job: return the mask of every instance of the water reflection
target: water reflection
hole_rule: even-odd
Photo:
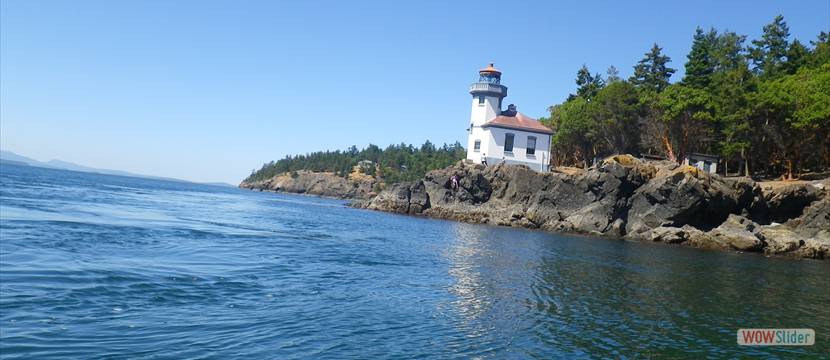
[[[450,287],[450,292],[458,298],[453,304],[458,313],[470,321],[476,321],[490,306],[490,297],[483,294],[488,288],[483,282],[478,264],[480,264],[489,257],[480,237],[484,234],[474,227],[461,224],[454,227],[457,241],[448,250],[447,256],[450,261],[449,275],[455,279],[455,284]]]
[[[452,306],[458,316],[457,327],[468,334],[468,338],[477,338],[487,333],[487,350],[503,354],[513,352],[527,344],[524,338],[533,324],[527,316],[531,303],[534,279],[531,275],[541,262],[543,233],[465,224],[453,224],[452,229],[454,234],[445,254],[449,264],[448,273],[454,282],[449,291],[455,296]]]
[[[825,342],[830,341],[830,325],[816,320],[830,318],[830,292],[815,291],[828,288],[827,277],[816,276],[816,272],[828,271],[824,262],[765,259],[743,254],[716,253],[678,247],[569,236],[465,224],[452,225],[454,239],[447,249],[448,273],[454,280],[450,290],[456,299],[451,303],[460,318],[459,328],[474,337],[485,330],[495,334],[496,347],[506,353],[519,353],[523,356],[542,357],[552,352],[566,356],[596,355],[618,357],[711,355],[724,356],[739,354],[803,354],[816,349],[794,348],[745,349],[735,347],[735,331],[742,327],[813,327]],[[802,301],[792,302],[793,294],[804,291]]]

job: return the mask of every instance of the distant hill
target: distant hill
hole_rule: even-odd
[[[5,150],[0,150],[0,164],[5,165],[9,164],[18,165],[25,165],[46,168],[86,172],[111,175],[135,177],[171,181],[194,183],[190,181],[172,178],[137,174],[119,170],[103,169],[95,168],[55,159],[44,162],[40,161]],[[230,184],[222,183],[204,183],[208,185],[223,186],[235,186]]]
[[[182,181],[177,179],[165,178],[143,175],[118,170],[102,169],[94,168],[81,165],[56,159],[44,162],[40,161],[5,150],[0,150],[0,160],[7,162],[23,163],[30,166],[86,172],[90,172],[104,174],[136,177],[155,178],[169,180]]]
[[[16,162],[28,164],[36,163],[40,163],[40,162],[30,158],[19,155],[10,151],[0,150],[0,160]]]
[[[30,166],[29,165],[29,164],[24,162],[11,160],[4,159],[0,159],[0,164],[7,165]]]

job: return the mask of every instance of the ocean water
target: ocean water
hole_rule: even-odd
[[[354,359],[381,358],[455,359],[731,357],[826,357],[830,354],[830,262],[766,258],[759,255],[703,251],[680,247],[459,223],[346,208],[345,202],[301,196],[254,192],[214,186],[4,165],[0,172],[0,358],[141,359],[183,358]],[[737,328],[815,328],[815,347],[743,347],[736,344]]]

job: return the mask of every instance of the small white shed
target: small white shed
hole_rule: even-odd
[[[686,156],[683,164],[693,166],[705,172],[713,174],[717,172],[717,165],[720,159],[718,156],[714,155],[703,154],[697,153],[691,153]]]

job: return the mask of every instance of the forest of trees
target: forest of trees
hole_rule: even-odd
[[[681,81],[672,83],[668,81],[676,70],[670,66],[671,60],[656,43],[634,67],[634,74],[627,80],[621,79],[613,65],[605,77],[592,73],[584,65],[577,73],[577,91],[564,102],[550,107],[550,116],[539,120],[554,130],[553,165],[586,166],[595,157],[621,153],[660,155],[679,162],[690,152],[720,155],[728,172],[751,176],[792,178],[804,173],[830,170],[830,46],[827,33],[822,32],[808,45],[790,37],[788,26],[781,15],[763,28],[762,38],[746,43],[746,36],[727,31],[697,29],[685,65],[685,74]]]
[[[321,151],[303,155],[287,156],[283,159],[264,164],[261,169],[253,171],[245,181],[256,181],[268,179],[276,175],[299,170],[307,170],[319,172],[333,172],[340,176],[346,177],[360,161],[367,160],[378,166],[366,168],[367,174],[378,177],[387,183],[396,183],[402,181],[410,181],[422,178],[427,171],[446,167],[466,157],[466,150],[458,143],[437,147],[427,140],[422,146],[416,147],[407,144],[391,145],[384,149],[372,144],[361,150],[354,146],[345,151]]]

